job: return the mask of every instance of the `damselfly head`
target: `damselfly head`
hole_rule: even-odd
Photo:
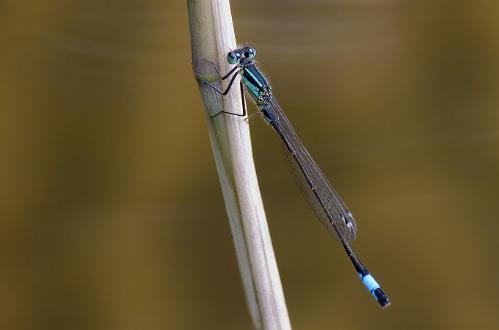
[[[245,46],[235,50],[231,50],[227,55],[227,62],[230,64],[235,64],[239,62],[243,59],[249,59],[253,58],[256,54],[256,49],[250,46]]]

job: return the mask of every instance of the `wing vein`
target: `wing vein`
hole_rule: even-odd
[[[283,143],[283,148],[291,169],[298,183],[302,193],[311,206],[316,215],[320,221],[331,233],[336,239],[340,235],[347,241],[355,239],[356,231],[356,225],[355,220],[343,201],[339,196],[317,164],[303,145],[299,139],[291,124],[273,97],[268,102],[269,107],[266,111],[270,120],[270,123],[281,138]]]

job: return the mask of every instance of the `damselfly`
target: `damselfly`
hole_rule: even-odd
[[[243,99],[243,113],[239,114],[222,111],[212,116],[212,118],[222,113],[240,116],[246,116],[244,97],[244,87],[248,91],[264,118],[274,129],[283,141],[285,152],[300,184],[302,191],[321,222],[341,243],[357,272],[362,282],[383,308],[390,305],[389,299],[382,290],[379,285],[358,258],[348,243],[356,237],[356,223],[351,213],[316,163],[302,144],[289,121],[273,96],[271,86],[265,77],[255,65],[253,59],[257,51],[253,47],[247,46],[229,52],[227,56],[227,62],[235,66],[225,75],[220,74],[216,66],[212,63],[217,73],[222,80],[230,78],[228,86],[224,92],[208,82],[203,82],[224,96],[229,92],[237,76],[241,76],[240,86]]]

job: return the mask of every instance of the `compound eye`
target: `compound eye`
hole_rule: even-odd
[[[229,64],[233,64],[237,63],[240,57],[240,54],[233,52],[235,51],[230,51],[227,55],[227,61]]]
[[[244,56],[247,58],[252,58],[256,55],[256,51],[255,48],[249,46],[244,49]]]

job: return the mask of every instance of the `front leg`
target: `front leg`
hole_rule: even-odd
[[[223,91],[223,92],[213,85],[212,84],[205,81],[200,82],[207,85],[210,87],[218,93],[224,96],[229,92],[234,82],[237,77],[239,72],[235,72],[237,73],[234,73],[225,91]],[[233,69],[232,71],[234,71]],[[237,70],[237,67],[236,68]]]
[[[238,67],[237,65],[229,71],[226,75],[222,76],[222,75],[214,62],[208,60],[202,59],[204,61],[212,65],[213,68],[216,72],[220,79],[224,80],[226,79],[233,73],[238,69]]]

